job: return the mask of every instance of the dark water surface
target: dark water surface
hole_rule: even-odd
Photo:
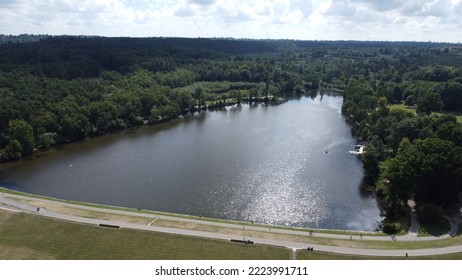
[[[219,111],[198,113],[192,117],[154,126],[146,126],[71,144],[39,154],[31,159],[0,165],[0,181],[3,186],[26,192],[59,198],[69,198],[73,200],[220,218],[252,221],[270,224],[339,229],[374,230],[381,219],[377,200],[361,191],[360,186],[363,176],[363,169],[358,158],[347,153],[354,148],[355,142],[351,135],[350,127],[340,113],[342,98],[324,95],[311,99],[305,97],[275,106],[261,104],[252,106],[246,105],[230,107]]]

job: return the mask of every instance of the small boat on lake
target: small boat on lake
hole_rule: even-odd
[[[349,151],[349,154],[353,155],[357,155],[359,156],[365,153],[365,146],[363,145],[356,145],[356,149],[353,151]]]

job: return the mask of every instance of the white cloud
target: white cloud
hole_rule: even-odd
[[[216,1],[214,0],[190,0],[190,2],[194,4],[201,5],[205,6],[214,5]]]
[[[311,0],[297,0],[289,2],[291,3],[291,4],[290,8],[293,10],[298,10],[306,17],[310,15],[312,13],[313,9]]]
[[[423,1],[419,1],[413,0],[415,1],[406,1],[406,3],[401,11],[406,15],[411,16],[427,16],[444,17],[450,13],[450,4],[451,0],[441,0]]]
[[[178,16],[183,17],[187,17],[194,16],[196,13],[194,7],[193,7],[190,5],[186,5],[179,8],[179,9],[175,11],[175,15]]]
[[[230,1],[226,0],[48,0],[42,1],[2,0],[0,4],[0,32],[15,34],[23,33],[74,34],[91,34],[107,36],[144,36],[235,37],[317,39],[335,39],[452,41],[461,39],[462,15],[462,0],[456,0],[332,0],[247,0]]]
[[[384,12],[385,11],[395,10],[403,6],[407,1],[397,0],[351,0],[350,2],[354,4],[360,4],[372,9],[376,11]]]
[[[458,27],[462,13],[459,7],[460,1],[442,0],[423,1],[419,0],[395,1],[386,1],[374,0],[370,1],[362,0],[330,0],[327,8],[317,16],[320,17],[331,26],[334,26],[336,30],[344,30],[351,38],[355,37],[359,39],[402,40],[433,41],[454,41],[461,33]]]

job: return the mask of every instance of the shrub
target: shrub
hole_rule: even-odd
[[[394,234],[398,233],[400,229],[400,225],[397,223],[385,223],[384,222],[382,231],[387,234]]]

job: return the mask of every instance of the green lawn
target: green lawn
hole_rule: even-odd
[[[217,240],[124,229],[101,228],[96,226],[77,224],[49,219],[32,215],[6,212],[0,210],[0,259],[87,259],[91,260],[102,259],[202,259],[290,259],[291,252],[287,249],[278,247],[255,245],[246,245]]]
[[[402,110],[407,112],[414,113],[415,115],[416,111],[415,108],[410,107],[406,106],[403,104],[392,104],[394,105],[389,105],[390,110]]]
[[[414,113],[414,114],[416,113],[416,109],[412,107],[406,106],[403,104],[392,104],[394,105],[389,105],[390,110],[403,110],[407,112]],[[438,113],[434,113],[437,114],[451,114],[455,115],[458,123],[462,123],[462,113],[460,112],[454,112],[444,111],[446,112]]]
[[[404,257],[385,257],[365,256],[349,255],[333,253],[314,251],[299,250],[297,253],[297,260],[403,260],[407,259],[412,260],[462,260],[462,253],[451,254],[434,256],[414,257],[410,256],[408,257],[402,256]]]
[[[133,259],[137,260],[152,259],[181,259],[185,260],[194,259],[217,259],[221,260],[230,259],[254,259],[258,260],[277,259],[290,259],[291,251],[285,248],[261,245],[246,245],[217,240],[159,233],[124,229],[103,228],[95,226],[72,223],[21,213],[16,213],[0,210],[0,259],[85,259],[89,260],[108,259]],[[330,245],[390,249],[412,249],[442,247],[461,244],[462,235],[454,238],[428,242],[422,241],[418,242],[358,241],[354,245],[347,243],[352,241],[318,238],[320,243],[325,239]],[[349,259],[353,260],[372,259],[402,259],[400,258],[360,256],[338,254],[314,251],[298,250],[297,259],[311,259],[336,260]],[[429,257],[422,257],[419,259],[462,259],[462,253]]]

